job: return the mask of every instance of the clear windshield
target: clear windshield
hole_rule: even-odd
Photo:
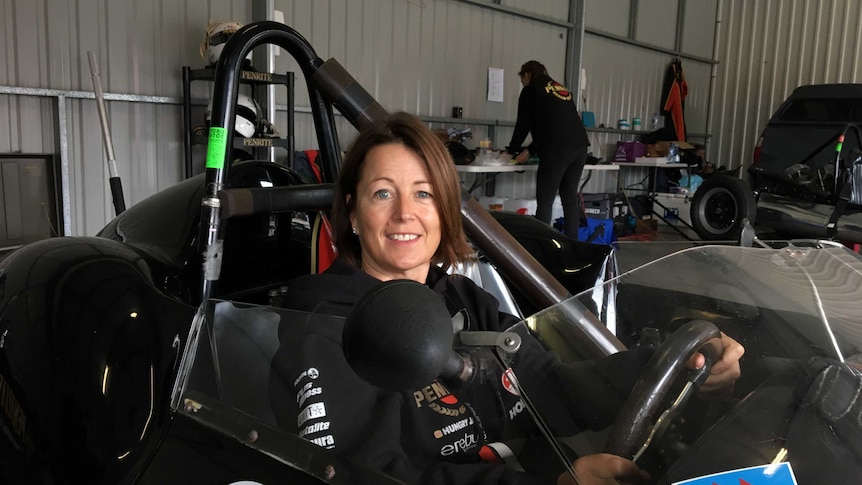
[[[654,396],[635,386],[659,348],[675,331],[688,332],[692,321],[708,321],[746,347],[739,381],[718,398],[692,392],[687,403],[674,410],[672,404],[681,394],[691,373],[684,368],[656,412],[638,417],[649,421],[638,443],[651,442],[645,449],[637,448],[637,461],[659,483],[672,483],[709,474],[779,462],[790,463],[799,484],[838,483],[842,477],[858,477],[862,467],[862,407],[859,399],[862,382],[859,372],[862,354],[862,259],[842,247],[808,248],[790,246],[779,249],[744,248],[724,246],[698,247],[674,253],[617,278],[616,313],[598,312],[590,291],[534,315],[521,324],[561,359],[560,365],[547,370],[546,380],[558,386],[555,393],[529,389],[537,374],[528,364],[512,366],[528,395],[563,448],[573,450],[576,456],[608,450],[627,398],[639,403],[635,408],[643,410]],[[595,363],[586,362],[572,333],[568,307],[581,304],[599,314],[630,350]],[[559,417],[559,409],[571,410],[572,427]],[[630,435],[638,433],[637,423],[623,423]],[[564,423],[563,429],[554,429],[557,422]]]
[[[708,321],[746,347],[741,376],[733,389],[716,399],[693,392],[686,404],[668,414],[690,374],[684,370],[679,374],[655,413],[645,416],[648,448],[638,452],[637,463],[651,473],[653,483],[674,483],[709,474],[781,462],[790,464],[799,484],[851,483],[862,475],[862,385],[858,370],[862,357],[862,260],[844,248],[804,248],[762,249],[710,246],[678,252],[618,278],[615,312],[599,311],[590,291],[535,314],[509,330],[521,339],[521,347],[513,356],[492,345],[470,347],[480,339],[461,334],[455,346],[484,372],[471,386],[502,381],[521,388],[521,404],[500,404],[502,417],[529,417],[535,424],[527,431],[522,424],[499,431],[518,450],[554,457],[559,469],[579,456],[604,451],[627,399],[654,399],[632,390],[653,356],[677,329],[686,329],[690,321]],[[293,328],[298,339],[303,328],[331,326],[338,318],[277,309],[211,301],[201,307],[174,395],[174,408],[283,462],[316,473],[301,458],[324,452],[327,460],[341,460],[321,443],[313,444],[279,427],[270,381],[271,363],[279,344],[279,326]],[[605,318],[630,350],[596,362],[584,359],[569,308],[582,305]],[[388,478],[345,460],[341,465],[357,472],[347,483],[385,483]]]

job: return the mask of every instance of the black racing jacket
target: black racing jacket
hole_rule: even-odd
[[[350,367],[343,354],[341,343],[343,319],[328,319],[329,325],[306,326],[284,325],[279,329],[280,347],[274,359],[270,391],[273,409],[281,426],[323,447],[333,450],[408,483],[439,484],[491,484],[554,483],[563,469],[553,453],[544,443],[522,401],[507,380],[501,366],[489,366],[464,388],[454,388],[437,379],[421,388],[397,392],[376,387],[362,380]],[[292,283],[285,300],[287,308],[346,317],[355,302],[380,281],[337,259],[323,274],[300,277]],[[447,274],[433,266],[425,283],[445,300],[451,315],[465,314],[464,330],[503,331],[519,321],[516,317],[498,311],[498,302],[466,277]],[[559,360],[528,335],[516,357],[520,376],[521,369],[535,369],[539,378],[530,378],[531,382],[541,382]],[[570,435],[576,428],[564,408],[541,410],[543,416],[555,415],[555,428]],[[532,395],[551,391],[559,384],[547,382],[527,390]],[[520,462],[513,467],[501,465],[510,450]],[[516,471],[520,465],[530,472]]]
[[[531,80],[530,84],[523,88],[519,97],[516,125],[509,146],[509,152],[515,154],[521,151],[523,143],[528,133],[532,134],[533,142],[529,148],[531,152],[538,154],[540,160],[559,158],[570,159],[575,156],[577,149],[590,145],[585,127],[578,113],[574,99],[575,94],[571,92],[564,86],[546,75],[541,75]]]

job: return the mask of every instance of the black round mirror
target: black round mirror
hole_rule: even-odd
[[[460,359],[453,350],[453,328],[451,318],[442,297],[426,286],[411,280],[391,280],[379,284],[364,295],[355,305],[346,319],[342,337],[344,354],[354,371],[365,380],[375,386],[397,390],[415,390],[427,385]]]

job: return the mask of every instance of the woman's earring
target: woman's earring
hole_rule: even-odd
[[[356,227],[352,227],[352,232],[354,235],[358,235],[357,229]]]

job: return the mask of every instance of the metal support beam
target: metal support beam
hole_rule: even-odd
[[[585,28],[585,34],[593,35],[635,46],[652,51],[665,53],[685,59],[708,64],[719,64],[717,60],[705,58],[684,53],[679,51],[658,46],[634,40],[629,38],[606,32],[600,30]]]
[[[258,72],[275,73],[275,52],[276,46],[271,44],[265,44],[253,49],[253,65]],[[261,98],[256,100],[263,110],[263,117],[271,123],[275,122],[275,85],[257,86],[257,95]],[[252,0],[252,21],[274,20],[275,0]],[[275,162],[275,148],[270,146],[267,150],[267,160]],[[292,159],[292,154],[288,154],[288,160]]]
[[[675,38],[674,45],[674,49],[678,51],[683,51],[683,33],[685,18],[686,0],[678,0],[678,4],[676,24]]]
[[[72,236],[71,223],[71,203],[69,173],[68,136],[67,123],[67,105],[65,96],[60,95],[55,97],[54,101],[55,143],[59,150],[60,171],[59,176],[60,180],[61,202],[62,207],[58,208],[58,212],[62,214],[63,236]]]
[[[572,24],[568,22],[563,22],[553,18],[537,15],[532,13],[509,7],[507,7],[497,3],[490,3],[477,0],[458,0],[458,1],[479,7],[505,13],[523,18],[566,28],[573,28]]]
[[[95,99],[95,93],[86,91],[61,90],[37,88],[29,88],[6,86],[0,86],[0,94],[24,95],[31,96],[54,97],[62,97],[76,99]],[[173,104],[178,105],[182,104],[182,98],[157,96],[124,94],[108,93],[104,93],[104,100],[164,104]]]
[[[630,0],[629,18],[628,27],[628,37],[633,40],[636,39],[637,33],[637,25],[639,4],[639,0]]]
[[[568,36],[566,50],[566,68],[565,79],[566,85],[572,89],[576,97],[576,105],[579,111],[582,109],[581,103],[582,99],[581,91],[580,74],[583,63],[583,42],[584,38],[585,0],[570,0],[568,17],[573,26],[572,28],[568,29]]]

